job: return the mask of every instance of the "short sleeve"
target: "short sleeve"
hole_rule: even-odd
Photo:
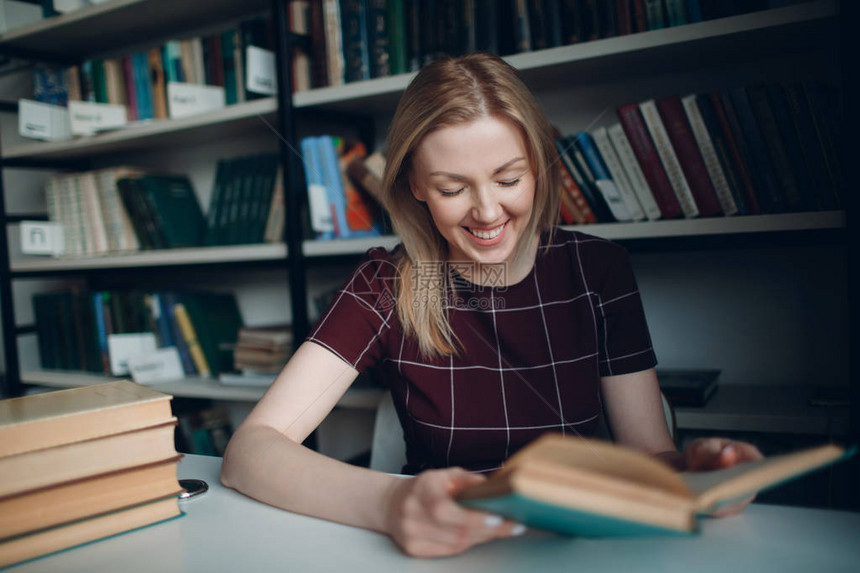
[[[657,362],[653,348],[643,306],[635,277],[626,250],[617,244],[607,242],[601,247],[599,280],[593,285],[597,289],[598,311],[599,372],[602,377],[637,372],[654,367]]]
[[[361,373],[375,365],[384,357],[385,341],[391,328],[391,320],[397,320],[394,281],[396,270],[392,255],[380,247],[369,251],[335,295],[332,301],[306,340],[325,347]]]

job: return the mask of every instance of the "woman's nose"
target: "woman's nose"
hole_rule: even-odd
[[[492,190],[485,187],[481,189],[476,190],[473,195],[472,218],[477,222],[490,224],[498,221],[502,211],[501,205]]]

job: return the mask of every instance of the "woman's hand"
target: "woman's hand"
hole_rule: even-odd
[[[688,444],[684,451],[684,458],[687,471],[707,471],[730,467],[738,464],[763,459],[763,454],[753,444],[721,438],[698,438]],[[717,517],[722,517],[739,513],[753,500],[755,495],[747,499],[718,510],[713,515]]]
[[[485,481],[486,477],[468,472],[460,468],[426,471],[410,479],[403,479],[392,492],[387,513],[387,532],[406,554],[418,557],[433,557],[459,554],[473,546],[493,539],[518,535],[525,531],[524,526],[490,514],[464,508],[454,501],[454,494],[465,487]]]

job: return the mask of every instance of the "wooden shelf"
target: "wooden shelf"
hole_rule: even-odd
[[[76,270],[86,270],[166,266],[232,263],[254,261],[273,261],[286,259],[287,249],[285,243],[265,244],[173,249],[122,254],[114,254],[96,257],[64,257],[56,258],[32,257],[13,259],[10,265],[12,272],[26,273],[52,272]]]
[[[726,18],[508,56],[506,60],[519,70],[532,90],[540,91],[555,86],[561,76],[566,86],[612,80],[619,78],[691,70],[735,60],[742,61],[785,53],[792,53],[821,44],[821,40],[832,36],[839,10],[836,0],[820,0],[787,7]],[[392,114],[400,95],[416,74],[412,73],[332,87],[321,88],[294,94],[295,108],[325,109],[362,114]]]
[[[657,239],[703,236],[735,235],[820,230],[845,229],[845,213],[841,211],[822,211],[818,212],[671,220],[629,223],[610,223],[563,227],[611,240]],[[308,257],[359,255],[376,245],[391,249],[400,242],[396,235],[372,238],[305,241],[303,245],[304,255]]]
[[[66,14],[46,19],[11,31],[0,36],[0,50],[16,50],[69,59],[82,59],[111,50],[118,46],[139,44],[186,33],[190,25],[201,28],[237,19],[257,11],[265,10],[270,4],[270,0],[112,0]]]
[[[155,389],[177,397],[209,399],[226,401],[255,402],[262,397],[266,389],[262,387],[236,386],[222,384],[213,379],[196,377],[190,377],[185,379],[150,385]],[[59,388],[70,388],[107,382],[121,378],[73,371],[45,370],[23,371],[21,377],[23,383]],[[338,407],[375,410],[382,395],[382,389],[357,386],[352,386],[338,402]]]
[[[268,129],[274,123],[277,107],[275,98],[265,98],[228,106],[215,111],[177,119],[151,120],[131,124],[124,128],[91,136],[56,142],[31,142],[15,145],[5,149],[2,156],[4,160],[27,159],[68,159],[83,158],[141,148],[174,147],[193,144],[202,140],[222,139],[251,131]]]

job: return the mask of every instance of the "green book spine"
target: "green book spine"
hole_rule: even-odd
[[[93,60],[93,74],[95,97],[95,101],[98,103],[109,103],[106,75],[104,65],[104,61],[99,59],[100,60]]]
[[[206,216],[206,231],[204,240],[204,244],[209,245],[218,245],[218,227],[220,214],[223,207],[224,199],[224,191],[226,180],[229,175],[229,161],[220,158],[217,162],[215,179],[213,185],[208,210]]]
[[[401,74],[408,72],[406,50],[404,10],[403,0],[390,0],[386,2],[387,14],[388,50],[389,57],[390,71],[392,75]]]
[[[244,174],[241,185],[241,193],[235,222],[232,228],[233,244],[245,244],[250,243],[253,229],[251,228],[257,187],[261,176],[261,166],[260,157],[255,155],[246,157]]]
[[[165,248],[191,247],[202,245],[205,232],[206,221],[190,180],[187,176],[149,175],[141,178],[143,194],[163,239]]]
[[[225,90],[226,105],[232,105],[238,103],[238,93],[239,85],[236,71],[234,55],[235,46],[238,41],[238,30],[229,30],[222,33],[221,38],[224,86]]]
[[[232,349],[236,342],[239,329],[243,323],[236,299],[233,294],[198,293],[193,295],[183,296],[182,301],[194,326],[200,346],[210,367],[211,375],[215,376],[223,371],[232,369]]]

